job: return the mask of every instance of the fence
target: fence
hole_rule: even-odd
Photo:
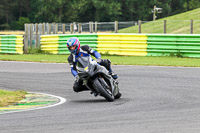
[[[168,20],[146,21],[142,21],[138,20],[140,21],[119,22],[118,21],[112,22],[99,22],[77,23],[51,23],[29,24],[25,24],[25,50],[26,52],[28,47],[40,47],[40,36],[42,35],[57,34],[72,34],[99,33],[112,33],[110,32],[119,33],[140,33],[147,34],[151,33],[162,34],[200,34],[200,20]]]
[[[23,36],[21,35],[0,35],[0,53],[4,53],[19,54],[23,54],[23,48],[24,44],[23,43]]]

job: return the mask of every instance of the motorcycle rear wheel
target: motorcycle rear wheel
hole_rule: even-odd
[[[111,91],[108,87],[109,87],[103,78],[99,78],[99,77],[95,79],[94,82],[95,87],[100,94],[101,95],[108,101],[110,102],[114,101],[115,98],[114,97]]]

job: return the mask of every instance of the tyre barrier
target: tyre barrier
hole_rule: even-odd
[[[77,35],[73,34],[65,34],[63,35],[43,35],[42,34],[40,43],[41,45],[41,50],[54,54],[67,54],[71,53],[69,52],[66,44],[67,40],[71,37],[75,37],[79,38],[79,40],[81,44],[82,45],[86,45],[86,44],[93,48],[95,50],[96,50],[97,40],[97,35],[89,34],[81,34]]]
[[[24,47],[23,40],[23,35],[0,35],[0,53],[11,54],[23,54],[23,45]]]
[[[146,56],[147,54],[146,50],[147,46],[147,39],[146,35],[142,35],[122,34],[77,34],[79,35],[73,34],[67,34],[63,35],[42,35],[41,38],[41,50],[49,52],[55,54],[69,54],[68,48],[67,48],[66,44],[67,40],[71,37],[77,37],[82,45],[88,45],[94,49],[101,53],[113,54],[118,55],[129,55],[142,56]]]
[[[148,52],[147,56],[161,56],[177,55],[187,57],[200,57],[200,34],[161,34],[147,34],[147,54]]]
[[[75,37],[79,38],[81,45],[85,45],[86,44],[88,45],[99,52],[105,54],[118,55],[141,56],[161,56],[180,55],[188,57],[200,57],[200,35],[198,34],[194,35],[188,34],[65,34],[63,35],[42,35],[41,38],[41,46],[42,50],[47,51],[54,54],[69,54],[68,48],[67,48],[66,44],[67,40],[71,37]]]
[[[78,37],[80,41],[81,45],[88,45],[99,52],[105,54],[118,55],[141,56],[164,56],[177,55],[187,57],[200,57],[200,34],[122,34],[118,34],[112,33],[114,34],[74,34],[52,35],[41,35],[41,39],[40,42],[41,46],[41,50],[51,53],[56,54],[70,54],[66,45],[67,40],[71,37]],[[0,53],[17,54],[23,54],[23,35],[0,35]]]

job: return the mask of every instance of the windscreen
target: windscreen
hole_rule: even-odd
[[[82,71],[82,69],[83,69],[89,65],[89,58],[91,57],[79,57],[77,60],[77,64],[76,67],[77,65],[77,70]]]

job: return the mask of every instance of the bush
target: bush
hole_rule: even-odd
[[[0,29],[7,30],[24,30],[24,24],[26,23],[30,23],[30,22],[29,18],[25,17],[20,17],[18,21],[13,21],[9,24],[11,25],[5,24],[0,25]]]
[[[0,26],[0,30],[9,30],[10,28],[11,27],[7,24],[1,24]]]
[[[29,18],[25,17],[20,17],[18,21],[17,22],[18,30],[24,30],[24,24],[26,23],[30,23],[30,22]]]
[[[18,30],[18,26],[17,21],[14,21],[10,23],[10,29],[13,30]]]

